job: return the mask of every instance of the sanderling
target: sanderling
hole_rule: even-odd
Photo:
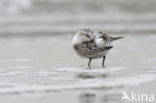
[[[89,60],[88,65],[90,69],[90,64],[92,59],[101,58],[101,56],[103,53],[104,52],[107,50],[111,49],[113,46],[98,47],[95,42],[94,39],[93,32],[89,29],[84,29],[80,30],[79,32],[77,32],[72,41],[72,45],[77,54],[81,57],[88,58]]]
[[[99,48],[105,47],[112,46],[112,41],[114,41],[122,38],[124,37],[112,37],[108,35],[108,33],[101,31],[97,31],[99,32],[94,32],[93,37],[94,35],[94,40],[96,44]],[[109,49],[110,50],[106,50],[102,53],[101,54],[100,56],[99,54],[99,58],[102,58],[103,56],[102,66],[105,67],[104,64],[106,57],[107,53],[111,50]]]

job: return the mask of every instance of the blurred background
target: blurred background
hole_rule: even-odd
[[[155,32],[155,26],[156,18],[155,14],[156,10],[156,5],[155,0],[130,0],[132,1],[126,0],[96,0],[98,1],[90,0],[35,0],[0,0],[0,14],[1,22],[0,20],[1,27],[0,34],[3,35],[31,35],[29,36],[38,35],[49,35],[64,34],[62,35],[69,34],[73,34],[77,31],[82,28],[88,28],[95,29],[104,30],[111,33],[140,34],[150,34]]]
[[[75,54],[72,55],[73,51],[72,52],[71,41],[76,32],[83,28],[89,28],[93,30],[102,30],[107,32],[112,35],[116,35],[131,36],[129,37],[125,37],[122,42],[116,42],[121,45],[117,47],[123,49],[121,54],[125,52],[125,56],[129,61],[133,61],[134,56],[130,58],[129,54],[135,53],[135,58],[142,60],[148,59],[149,56],[152,56],[156,53],[141,54],[140,56],[140,52],[144,51],[144,48],[148,53],[154,47],[150,45],[155,43],[155,38],[156,26],[156,4],[155,0],[98,0],[94,1],[94,0],[39,0],[0,0],[0,57],[1,61],[5,60],[20,59],[25,60],[29,59],[37,61],[48,64],[57,65],[61,64],[66,65],[70,64],[72,65],[82,65],[82,62],[77,62]],[[131,66],[138,65],[138,62],[133,62]],[[124,64],[120,62],[119,63],[115,61],[114,65]],[[119,43],[125,44],[126,40],[126,49]],[[115,58],[118,58],[122,56],[116,57],[119,56],[115,54]],[[135,52],[136,48],[141,51]],[[71,61],[75,62],[71,64]],[[127,49],[132,49],[131,51]],[[136,47],[132,47],[135,45]],[[71,58],[67,57],[71,56]],[[81,59],[77,60],[80,61]],[[143,48],[140,47],[143,46]]]
[[[0,102],[7,103],[11,103],[14,98],[14,103],[29,102],[39,103],[52,101],[56,103],[59,102],[86,103],[114,103],[112,102],[120,103],[125,102],[120,100],[122,90],[128,91],[134,90],[138,90],[146,92],[156,93],[155,89],[156,79],[155,72],[156,74],[156,46],[155,48],[156,40],[156,0],[0,0],[0,82]],[[124,39],[114,42],[114,47],[106,59],[106,65],[109,68],[101,69],[101,59],[95,60],[92,61],[93,71],[86,69],[88,60],[86,59],[79,58],[73,50],[71,43],[72,39],[76,32],[83,28],[89,28],[93,30],[102,30],[114,36],[124,36]],[[144,84],[140,86],[143,82]]]

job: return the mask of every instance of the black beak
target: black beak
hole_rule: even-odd
[[[107,50],[108,50],[114,47],[112,46],[108,46],[104,48]]]
[[[112,37],[111,36],[110,41],[114,41],[122,38],[124,37]]]
[[[94,42],[94,40],[92,39],[89,41]]]
[[[99,37],[100,38],[104,39],[102,40],[107,40],[107,38],[103,36]]]

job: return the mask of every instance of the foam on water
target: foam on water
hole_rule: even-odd
[[[85,69],[66,66],[59,67],[53,68],[49,71],[41,71],[33,74],[35,80],[40,79],[42,82],[43,80],[47,83],[48,83],[47,85],[40,83],[34,84],[26,83],[22,83],[16,80],[16,81],[9,82],[9,81],[4,82],[0,82],[0,87],[4,87],[2,88],[0,88],[0,94],[16,94],[31,93],[46,92],[44,93],[51,92],[68,90],[73,91],[71,90],[96,89],[105,89],[122,87],[127,86],[132,86],[139,85],[143,83],[145,83],[156,80],[156,75],[153,73],[146,73],[148,74],[142,73],[136,74],[132,76],[121,76],[123,75],[112,77],[114,76],[104,77],[99,77],[101,78],[95,77],[86,79],[77,77],[77,75],[85,73],[95,75],[93,76],[104,74],[111,74],[116,75],[116,73],[119,74],[122,72],[126,72],[126,70],[131,70],[129,69],[131,68],[122,67],[114,67],[94,69]],[[30,73],[25,74],[27,73],[16,72],[13,72],[9,73],[2,73],[0,76],[6,75],[11,76],[15,75],[18,77],[22,78],[31,76],[33,75],[29,75]],[[60,82],[60,84],[58,85],[49,84],[49,82],[52,81]],[[62,76],[66,74],[70,75],[74,75],[75,76],[68,77],[64,76]],[[67,85],[65,82],[65,81],[70,81]],[[39,78],[40,76],[45,78]],[[130,69],[135,69],[137,68],[132,68]],[[150,70],[148,67],[147,70]],[[151,68],[154,69],[156,68]]]
[[[65,72],[70,73],[68,72],[75,73],[96,73],[100,74],[107,73],[114,73],[122,71],[126,69],[125,67],[109,67],[105,68],[91,69],[76,68],[72,67],[66,67],[64,68],[55,68],[51,69],[52,71],[59,72]]]
[[[34,60],[30,59],[10,59],[6,60],[0,60],[0,63],[11,63],[24,62],[32,62]]]
[[[14,93],[12,94],[21,93],[27,93],[44,92],[50,92],[66,90],[73,90],[77,89],[75,90],[88,89],[97,89],[108,88],[124,86],[134,85],[138,85],[144,83],[149,82],[156,79],[156,75],[148,74],[150,75],[144,74],[140,75],[138,75],[130,77],[122,78],[115,78],[104,80],[94,80],[84,81],[80,81],[79,83],[71,85],[52,86],[51,84],[51,86],[37,85],[18,85],[13,87],[3,88],[0,89],[0,94],[7,94]],[[146,77],[148,78],[144,79],[142,78]]]
[[[12,71],[14,72],[11,72],[7,73],[9,72],[4,72],[0,73],[0,76],[16,76],[22,74],[22,72],[18,71]]]
[[[19,66],[21,67],[17,66],[19,67],[6,67],[9,69],[33,69],[33,67],[31,66]]]

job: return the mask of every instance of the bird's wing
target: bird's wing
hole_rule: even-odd
[[[111,49],[113,46],[108,46],[99,48],[94,41],[85,41],[87,42],[83,42],[85,43],[87,48],[88,48],[91,53],[97,52],[100,53],[98,52],[103,52],[103,51]]]
[[[112,48],[113,46],[102,47],[102,48],[97,47],[97,46],[94,41],[87,41],[83,42],[84,43],[74,45],[74,48],[76,51],[80,56],[89,57],[94,57],[98,55],[100,53],[105,52],[103,51],[108,50]]]

